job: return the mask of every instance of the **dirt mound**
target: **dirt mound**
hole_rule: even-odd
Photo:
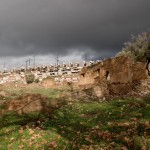
[[[7,104],[8,111],[14,111],[18,113],[19,114],[26,114],[34,112],[39,112],[50,113],[54,110],[62,106],[63,102],[62,100],[58,99],[52,100],[39,94],[26,94],[22,96],[21,96],[16,99],[14,99],[10,100]]]
[[[103,85],[85,85],[77,87],[74,87],[70,88],[70,91],[69,89],[64,91],[61,95],[61,97],[67,100],[68,101],[84,101],[88,102],[93,101],[97,101],[101,102],[105,100],[107,93],[108,95],[107,85],[106,87],[103,83]]]
[[[110,84],[108,85],[109,95],[125,95],[130,92],[131,92],[132,88],[133,88],[133,84],[123,84],[117,83],[119,84]]]

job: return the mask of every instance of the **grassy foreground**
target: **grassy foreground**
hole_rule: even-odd
[[[90,149],[92,150],[105,149],[110,150],[116,149],[121,150],[132,149],[139,150],[137,149],[150,150],[150,99],[146,98],[142,100],[131,99],[121,100],[116,100],[109,102],[105,102],[101,103],[97,102],[81,102],[77,101],[71,102],[65,105],[58,109],[50,115],[42,114],[19,115],[12,113],[8,113],[0,117],[0,150],[39,150],[46,150],[50,149],[63,150],[86,150]],[[0,109],[4,109],[4,107],[0,105]]]

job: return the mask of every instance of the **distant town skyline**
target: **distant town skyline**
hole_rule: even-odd
[[[35,66],[50,65],[56,65],[57,62],[56,61],[57,56],[56,55],[54,56],[55,55],[42,56],[36,55],[36,56],[31,55],[31,56],[22,57],[18,57],[16,61],[16,58],[14,57],[1,57],[0,60],[0,71],[3,71],[4,69],[5,68],[9,70],[16,68],[17,70],[17,68],[26,67],[26,61],[28,61],[27,65],[28,64],[29,66],[29,58],[30,60],[30,66],[33,67],[34,67],[34,58],[35,60]],[[66,56],[60,57],[62,56],[58,56],[59,62],[59,64],[68,63],[72,63],[70,62],[75,63],[80,62],[80,63],[84,61],[81,56],[79,56],[75,54],[71,55],[70,57]]]
[[[0,0],[0,69],[2,69],[4,64],[10,67],[18,67],[25,63],[25,60],[35,55],[37,58],[36,64],[45,64],[50,62],[48,61],[56,62],[51,60],[50,60],[48,56],[56,57],[58,54],[62,61],[81,61],[87,59],[101,59],[114,56],[117,52],[121,51],[124,43],[130,40],[132,34],[136,35],[142,32],[147,31],[150,27],[150,21],[149,17],[150,11],[150,0],[112,0],[63,0],[27,0],[23,1],[19,0]]]

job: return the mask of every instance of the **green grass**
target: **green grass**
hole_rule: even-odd
[[[65,149],[71,150],[86,149],[93,149],[97,150],[102,148],[110,150],[111,149],[120,149],[123,147],[129,149],[141,149],[145,147],[146,150],[150,149],[150,98],[140,100],[133,99],[121,100],[116,100],[109,102],[97,103],[99,102],[71,102],[57,110],[50,115],[46,115],[42,114],[38,115],[36,114],[22,115],[22,116],[15,114],[10,113],[0,118],[0,149],[3,150],[12,149],[10,150],[22,149],[26,150],[31,149],[39,150],[44,149],[56,149],[60,150]],[[39,91],[45,95],[50,93],[49,89],[43,91]],[[55,91],[51,90],[52,94]],[[35,90],[34,90],[34,92],[39,92]]]
[[[52,89],[48,88],[48,89],[41,88],[37,88],[35,89],[31,89],[30,92],[32,94],[41,94],[48,97],[49,98],[55,98],[59,96],[61,91],[57,89],[56,91],[56,89]]]
[[[4,92],[8,93],[6,94],[7,96],[3,99],[12,99],[17,98],[17,97],[22,95],[26,93],[35,94],[40,94],[49,98],[57,98],[60,94],[62,90],[60,89],[56,89],[44,88],[39,86],[37,87],[14,87],[14,88],[12,87],[4,88]]]

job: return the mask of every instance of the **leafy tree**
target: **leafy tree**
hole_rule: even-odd
[[[146,58],[149,57],[150,57],[150,30],[148,31],[143,33],[138,35],[139,36],[133,36],[132,34],[131,41],[125,43],[123,49],[122,47],[122,51],[117,54],[117,56],[123,56],[121,55],[130,56],[136,61],[146,61]]]

